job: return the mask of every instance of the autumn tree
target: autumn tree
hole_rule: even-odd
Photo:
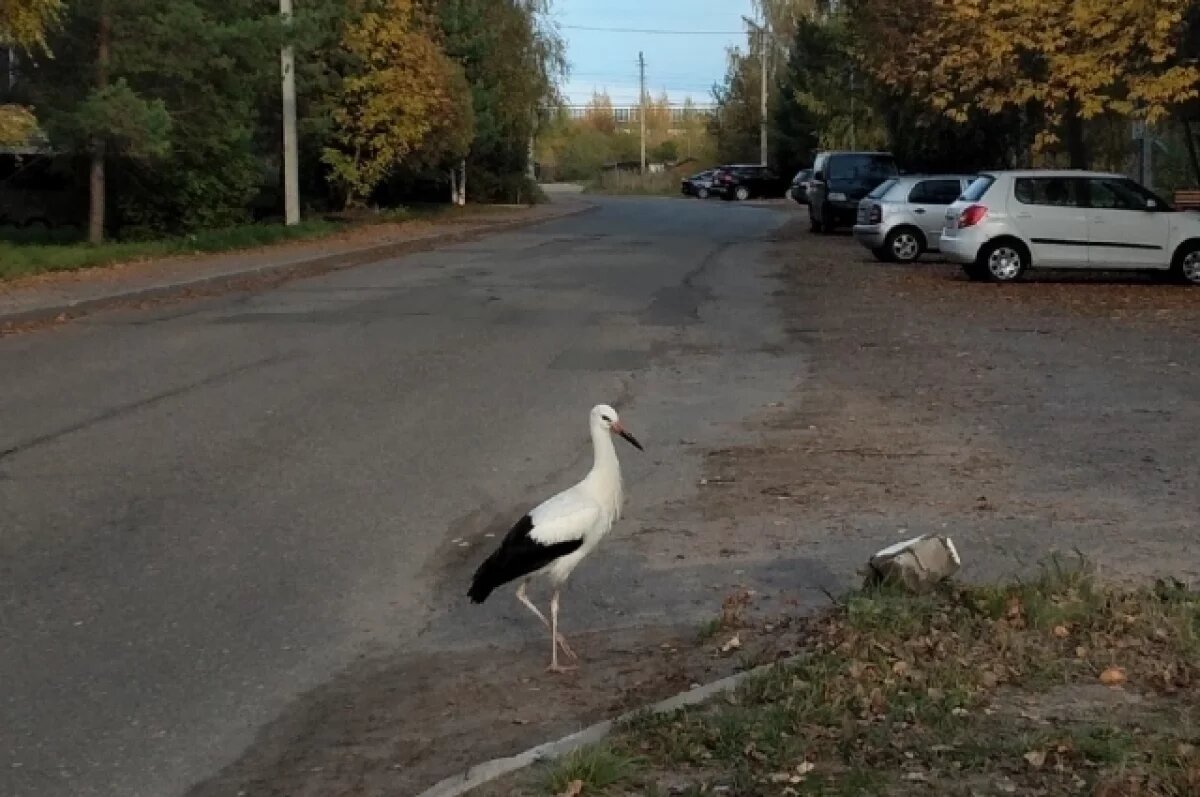
[[[5,0],[0,5],[0,45],[13,46],[28,51],[45,49],[47,33],[61,20],[63,9],[61,0]]]
[[[1082,122],[1107,114],[1144,119],[1151,124],[1168,116],[1176,105],[1196,96],[1200,70],[1178,58],[1184,16],[1194,0],[1047,0],[901,0],[885,4],[857,0],[850,16],[859,20],[871,45],[861,53],[869,71],[883,84],[919,96],[952,119],[965,122],[976,109],[993,115],[1009,109],[1036,108],[1046,122],[1035,138],[1035,149],[1046,151],[1065,144],[1072,166],[1085,167],[1088,161]]]
[[[549,17],[550,0],[420,0],[437,18],[442,34],[442,45],[449,56],[463,66],[471,90],[476,132],[467,157],[471,195],[476,199],[508,202],[529,200],[537,189],[529,178],[530,146],[540,120],[545,120],[558,101],[557,81],[565,69],[564,45]]]
[[[599,133],[610,135],[616,131],[616,123],[613,105],[610,97],[606,91],[594,92],[584,110],[583,122]]]
[[[62,17],[62,0],[4,0],[0,5],[0,46],[10,47],[9,58],[13,57],[17,49],[27,52],[41,53],[45,49],[47,32],[53,29]],[[36,117],[25,106],[13,103],[0,103],[0,145],[21,143],[29,140],[38,129]]]
[[[428,21],[413,0],[367,0],[343,35],[342,46],[358,65],[341,85],[340,102],[332,117],[336,124],[335,145],[327,147],[323,156],[331,171],[329,178],[341,190],[347,206],[362,204],[391,173],[413,158],[429,165],[464,155],[471,141],[472,120],[469,91],[462,69],[443,52]]]
[[[725,163],[758,161],[761,110],[760,105],[760,72],[759,59],[747,55],[738,48],[728,50],[725,80],[712,89],[717,111],[709,118],[709,131],[716,142],[716,154],[718,160]]]

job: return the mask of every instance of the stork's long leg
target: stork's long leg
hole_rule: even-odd
[[[557,588],[550,600],[550,668],[550,672],[564,672],[575,669],[575,667],[561,666],[558,662],[558,645],[566,646],[566,642],[558,634],[558,593]]]
[[[516,596],[529,610],[533,612],[544,625],[549,629],[550,623],[545,616],[530,600],[525,593],[529,582],[526,580],[521,583],[516,592]]]
[[[527,596],[526,591],[528,580],[521,582],[516,593],[517,598],[538,617],[547,628],[551,630],[551,623],[544,615],[532,602]],[[560,635],[555,635],[556,642],[566,656],[573,660],[577,660],[578,657],[566,642],[565,638]]]
[[[555,672],[562,672],[574,669],[574,667],[560,666],[557,659],[558,648],[561,644],[565,652],[574,660],[574,652],[569,650],[564,639],[557,633],[557,628],[559,601],[559,592],[556,588],[552,596],[550,605],[551,609],[552,660],[548,671]]]

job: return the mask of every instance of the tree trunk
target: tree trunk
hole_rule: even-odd
[[[458,205],[458,196],[457,167],[451,167],[449,171],[451,200],[452,205]]]
[[[1184,137],[1196,186],[1200,186],[1200,153],[1198,153],[1196,141],[1190,122],[1186,117],[1181,117],[1180,121],[1183,127]]]
[[[460,166],[461,171],[458,183],[458,194],[457,201],[460,206],[465,206],[467,202],[467,161],[463,159]]]
[[[1090,160],[1084,135],[1084,121],[1080,115],[1077,101],[1073,100],[1069,103],[1065,113],[1064,126],[1064,136],[1070,162],[1070,169],[1088,169]]]
[[[106,212],[106,173],[105,169],[106,145],[104,139],[96,138],[92,143],[89,189],[90,196],[89,211],[88,242],[92,244],[101,244],[104,239]],[[98,43],[97,60],[96,87],[100,90],[106,89],[109,83],[111,21],[106,8],[102,5],[98,28],[97,45]]]

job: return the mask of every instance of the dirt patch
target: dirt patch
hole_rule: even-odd
[[[1022,571],[1050,552],[1081,550],[1115,573],[1133,578],[1169,574],[1191,579],[1200,574],[1200,548],[1194,539],[1194,496],[1200,488],[1188,430],[1200,425],[1200,405],[1190,398],[1200,393],[1200,291],[1158,283],[1142,275],[1050,276],[1017,285],[995,286],[970,282],[950,265],[881,266],[848,237],[814,237],[795,224],[783,233],[777,249],[782,286],[776,295],[806,362],[803,385],[791,402],[764,413],[753,427],[760,442],[708,453],[700,509],[706,517],[763,518],[762,535],[740,542],[766,551],[773,545],[804,545],[826,561],[850,564],[864,548],[918,532],[948,532],[961,542],[970,576],[987,580]]]

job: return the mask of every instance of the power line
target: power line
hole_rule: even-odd
[[[648,29],[603,27],[568,25],[558,25],[562,29],[596,32],[623,33],[627,34],[632,33],[658,35],[719,35],[723,36],[734,35],[745,35],[747,31],[690,30]]]

